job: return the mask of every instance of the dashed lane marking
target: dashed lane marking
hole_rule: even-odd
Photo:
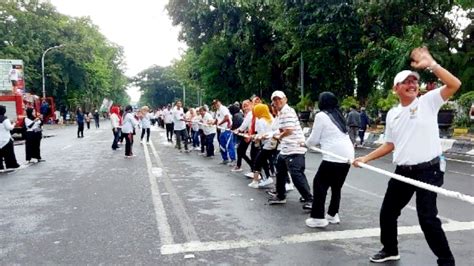
[[[247,239],[223,241],[200,242],[198,241],[179,244],[165,245],[161,245],[161,254],[166,255],[196,252],[204,252],[222,250],[240,249],[254,247],[269,246],[293,244],[313,242],[351,239],[355,239],[375,237],[379,237],[380,233],[380,229],[378,228],[368,228],[338,231],[322,231],[311,233],[296,234],[268,239]],[[474,230],[474,222],[450,222],[442,225],[445,232],[449,232]],[[407,235],[422,234],[421,226],[403,226],[398,228],[398,235]]]

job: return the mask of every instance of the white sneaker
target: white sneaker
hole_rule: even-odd
[[[328,220],[324,219],[307,218],[305,222],[308,227],[315,228],[322,228],[326,227],[329,223]]]
[[[141,139],[140,144],[143,144],[143,141]]]
[[[248,172],[250,173],[246,173],[245,176],[249,178],[253,178],[254,174],[253,172]]]
[[[264,188],[264,187],[274,183],[273,179],[270,177],[265,180],[261,180],[258,185],[259,188]]]
[[[291,183],[286,183],[285,185],[286,191],[290,191],[295,190],[295,188],[293,184]]]
[[[231,169],[231,172],[239,172],[243,171],[243,169],[239,167],[235,166],[235,167]]]
[[[259,188],[259,183],[257,181],[253,181],[249,184],[248,185],[249,187],[257,189]]]
[[[194,150],[196,151],[200,151],[202,149],[199,147],[195,147]]]
[[[333,216],[331,216],[328,214],[325,215],[326,220],[331,224],[339,224],[340,222],[340,218],[338,214],[337,213]]]

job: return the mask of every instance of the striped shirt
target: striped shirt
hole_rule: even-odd
[[[305,138],[297,115],[294,109],[290,107],[286,104],[280,111],[279,116],[279,128],[280,132],[286,129],[291,129],[292,131],[290,134],[282,138],[280,143],[281,151],[281,155],[300,154],[306,154],[307,149],[300,144],[305,142]]]

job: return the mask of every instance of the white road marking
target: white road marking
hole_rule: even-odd
[[[351,185],[346,182],[344,185],[345,186],[357,191],[364,193],[368,195],[376,197],[382,199],[384,198],[384,196],[362,189],[356,187]],[[438,217],[441,219],[451,223],[452,222],[458,222],[456,221],[451,219],[443,216],[440,216],[438,213]],[[416,211],[416,207],[413,206],[409,204],[406,207],[406,208]]]
[[[380,233],[380,229],[378,228],[372,228],[358,229],[339,231],[321,231],[313,233],[296,234],[269,239],[257,239],[251,240],[247,239],[223,241],[197,242],[198,241],[179,244],[165,245],[161,245],[161,254],[166,255],[182,253],[201,252],[222,250],[239,249],[253,247],[267,246],[282,245],[334,240],[357,239],[362,238],[379,237]],[[474,222],[450,222],[442,225],[445,232],[463,231],[470,230],[474,230]],[[405,235],[422,234],[420,226],[403,226],[398,228],[398,235]]]
[[[474,177],[474,174],[470,174],[461,172],[448,170],[448,172],[454,173],[457,174],[469,176]]]
[[[173,244],[174,242],[173,237],[170,226],[168,222],[167,215],[162,201],[157,182],[152,170],[152,164],[150,156],[147,145],[144,145],[144,151],[147,167],[151,191],[152,193],[152,198],[155,212],[155,216],[159,233],[160,238],[160,242],[166,245]]]
[[[460,160],[458,159],[446,158],[446,160],[451,161],[453,161],[462,163],[473,164],[474,166],[474,162],[472,161]]]
[[[161,180],[164,184],[166,189],[169,194],[170,199],[173,205],[173,210],[178,218],[179,223],[182,230],[185,236],[188,241],[199,241],[198,235],[191,221],[191,220],[187,214],[181,199],[175,189],[171,181],[166,172],[167,171],[162,171],[163,178]],[[150,145],[153,154],[159,167],[164,168],[157,152],[152,142]]]
[[[65,150],[72,147],[74,145],[68,145],[64,146],[61,150]]]

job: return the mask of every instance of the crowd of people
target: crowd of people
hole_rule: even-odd
[[[288,98],[282,90],[273,91],[268,105],[257,96],[226,106],[218,99],[213,100],[210,107],[206,105],[186,109],[179,100],[153,112],[147,105],[134,113],[130,105],[121,110],[116,105],[110,109],[110,120],[113,135],[112,150],[120,150],[120,144],[125,138],[125,158],[133,158],[133,140],[137,130],[141,129],[140,142],[145,145],[150,142],[150,128],[156,124],[166,130],[167,141],[174,144],[177,151],[188,153],[194,150],[206,158],[213,158],[215,154],[214,142],[217,138],[220,164],[230,166],[230,172],[243,172],[243,161],[247,164],[251,172],[244,174],[251,180],[248,186],[255,189],[267,188],[269,206],[286,204],[288,191],[297,189],[303,209],[310,210],[309,218],[305,222],[308,227],[321,228],[342,222],[339,215],[341,192],[350,168],[349,160],[357,167],[394,151],[393,161],[397,166],[395,173],[436,186],[442,186],[444,173],[436,115],[442,104],[460,88],[460,81],[432,58],[426,47],[414,49],[411,54],[413,68],[430,70],[445,85],[419,97],[419,74],[410,70],[403,70],[394,77],[393,90],[400,100],[400,104],[388,113],[387,118],[384,144],[367,155],[354,159],[357,135],[363,145],[365,131],[370,121],[363,108],[358,112],[354,105],[346,116],[342,113],[336,96],[330,92],[321,92],[318,103],[320,112],[316,114],[310,136],[306,140],[297,113],[288,104]],[[397,238],[397,219],[415,192],[417,197],[416,205],[420,224],[430,247],[437,257],[439,265],[454,265],[454,259],[437,215],[436,194],[392,179],[390,179],[380,214],[381,240],[383,247],[378,253],[370,257],[371,262],[382,262],[400,259]],[[13,124],[5,115],[5,107],[0,105],[0,169],[3,169],[3,160],[8,168],[19,168],[13,152],[13,143],[9,134]],[[25,124],[27,129],[26,144],[26,161],[34,159],[40,161],[41,119],[33,116],[32,110],[28,109]],[[348,159],[344,160],[325,154],[314,178],[312,191],[305,173],[305,156],[307,148],[316,146]],[[77,109],[78,137],[83,137],[84,122],[88,118]],[[326,195],[330,187],[331,193],[329,208],[325,210]]]

